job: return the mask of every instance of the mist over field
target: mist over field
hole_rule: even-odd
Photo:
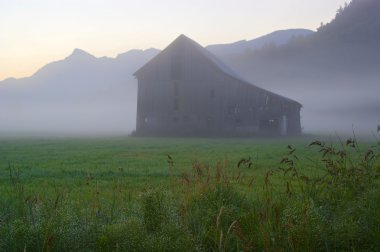
[[[115,58],[97,58],[79,49],[75,49],[71,55],[64,59],[47,65],[29,78],[4,80],[0,85],[0,134],[27,135],[124,135],[129,133],[135,128],[137,85],[132,73],[157,54],[158,50],[153,49],[144,51],[134,50],[119,55]]]
[[[253,40],[221,45],[211,45],[206,48],[220,58],[236,72],[255,85],[298,101],[303,105],[301,112],[301,124],[305,133],[331,134],[351,134],[353,130],[358,134],[371,134],[380,123],[380,34],[380,20],[378,13],[380,5],[377,1],[355,1],[345,8],[339,10],[335,19],[329,23],[321,26],[317,32],[303,29],[293,29],[275,32]],[[21,79],[8,79],[0,82],[0,136],[13,135],[127,135],[135,129],[136,120],[137,82],[133,76],[134,72],[160,52],[156,49],[143,50],[134,50],[121,54],[114,58],[97,58],[79,49],[75,49],[71,55],[64,59],[48,64],[30,77]]]

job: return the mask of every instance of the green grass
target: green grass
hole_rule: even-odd
[[[174,160],[177,174],[184,170],[188,170],[194,160],[204,163],[214,164],[218,161],[227,160],[232,168],[241,158],[251,156],[257,168],[263,170],[276,167],[282,156],[287,152],[286,147],[290,142],[303,153],[309,152],[307,147],[309,140],[302,140],[285,139],[281,140],[261,139],[257,140],[231,139],[157,139],[135,138],[113,138],[109,139],[48,139],[38,140],[34,139],[24,140],[0,140],[0,165],[1,179],[8,179],[8,163],[20,169],[24,178],[28,181],[32,182],[36,179],[54,178],[56,180],[63,180],[82,179],[90,173],[100,179],[111,179],[118,175],[121,167],[125,177],[153,177],[149,179],[166,178],[168,174],[167,155],[171,155]]]
[[[179,139],[141,138],[63,139],[0,139],[0,251],[111,251],[180,251],[209,250],[227,251],[278,250],[292,251],[319,250],[375,250],[380,248],[378,238],[380,234],[380,198],[378,176],[380,170],[379,145],[376,141],[365,143],[333,142],[323,145],[316,143],[310,147],[313,138],[254,139]],[[244,163],[242,158],[251,160]],[[337,154],[340,149],[344,155]]]

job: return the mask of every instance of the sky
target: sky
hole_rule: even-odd
[[[303,28],[315,30],[320,26],[321,22],[329,22],[335,16],[336,10],[346,2],[345,0],[320,0],[316,1],[304,0],[158,0],[7,0],[0,0],[0,80],[12,77],[20,78],[29,76],[47,63],[68,57],[75,48],[82,49],[97,57],[104,56],[114,57],[118,54],[133,49],[142,49],[155,48],[162,49],[180,34],[185,34],[204,46],[212,44],[229,43],[245,39],[249,40],[277,30],[293,28]]]

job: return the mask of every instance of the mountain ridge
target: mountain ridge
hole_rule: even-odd
[[[306,29],[288,29],[284,30],[278,30],[251,40],[242,40],[231,43],[223,44],[218,44],[206,46],[206,49],[215,54],[220,56],[225,54],[244,53],[248,50],[253,51],[261,48],[267,45],[271,45],[273,43],[278,46],[288,43],[292,39],[302,36],[306,36],[310,35],[314,33],[314,31]]]

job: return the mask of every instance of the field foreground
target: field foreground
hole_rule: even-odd
[[[294,251],[345,250],[373,251],[380,250],[380,143],[376,139],[371,143],[358,143],[353,139],[341,141],[318,141],[312,139],[170,139],[125,138],[101,139],[0,139],[0,251],[211,251]]]

